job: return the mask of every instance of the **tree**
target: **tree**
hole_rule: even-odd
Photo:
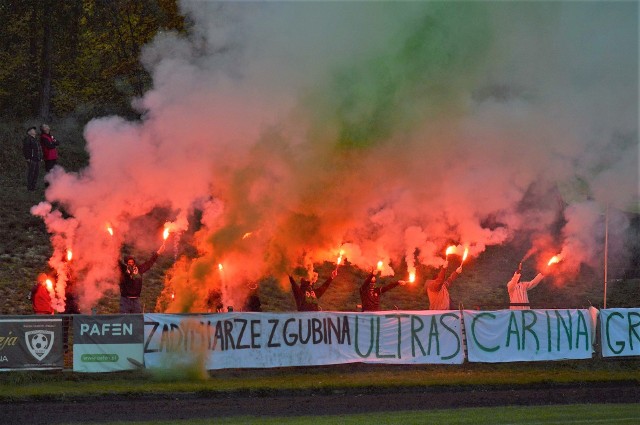
[[[43,9],[44,13],[42,21],[43,34],[42,39],[42,58],[40,62],[41,68],[41,83],[40,100],[39,117],[46,122],[51,120],[50,108],[51,100],[51,96],[53,56],[52,52],[53,42],[53,37],[51,25],[51,20],[47,18],[52,15],[53,7],[52,0],[45,0],[43,3]],[[35,10],[32,14],[36,15]]]
[[[184,18],[179,15],[175,0],[146,0],[138,3],[125,0],[72,0],[61,2],[53,0],[6,0],[0,3],[0,18],[5,24],[0,27],[0,59],[4,65],[0,69],[0,116],[23,119],[38,116],[46,121],[83,110],[87,118],[106,113],[129,114],[131,97],[140,96],[150,87],[151,78],[139,62],[140,49],[153,38],[160,29],[184,31]]]

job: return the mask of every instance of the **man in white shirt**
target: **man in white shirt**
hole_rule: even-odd
[[[429,310],[450,310],[450,302],[449,287],[462,271],[462,266],[458,267],[445,281],[445,272],[449,262],[446,262],[440,270],[436,278],[426,282],[426,290],[429,300]]]
[[[540,273],[537,274],[533,280],[524,282],[520,281],[522,270],[522,263],[520,263],[518,269],[514,274],[511,280],[508,282],[507,287],[510,300],[510,309],[516,310],[523,309],[530,309],[528,295],[528,290],[529,290],[537,286],[544,277],[544,275]]]

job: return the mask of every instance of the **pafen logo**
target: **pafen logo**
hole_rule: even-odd
[[[54,341],[54,331],[37,330],[31,331],[25,332],[25,341],[29,351],[38,361],[42,361],[50,352]]]

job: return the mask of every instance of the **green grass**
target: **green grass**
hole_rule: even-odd
[[[258,418],[246,416],[216,418],[215,423],[220,425],[241,424],[250,424],[279,425],[296,424],[300,425],[311,424],[317,425],[402,424],[406,425],[421,424],[476,425],[492,425],[499,424],[542,425],[558,424],[569,425],[606,424],[637,424],[640,408],[637,404],[591,404],[589,405],[551,406],[479,408],[448,410],[411,411],[371,413],[367,414],[308,416]],[[109,422],[103,425],[168,425],[172,424],[187,425],[200,425],[213,423],[211,419],[193,419],[177,421]]]
[[[154,370],[100,374],[89,374],[50,372],[9,372],[0,374],[0,401],[40,398],[61,399],[105,395],[117,395],[180,393],[221,394],[230,393],[264,394],[298,392],[330,393],[337,392],[378,391],[407,391],[465,386],[470,387],[553,385],[580,383],[585,385],[603,382],[622,382],[640,384],[640,360],[624,360],[612,361],[594,359],[592,360],[534,363],[500,364],[429,365],[376,365],[358,364],[295,368],[228,370],[210,372],[207,376],[186,371],[163,372]]]

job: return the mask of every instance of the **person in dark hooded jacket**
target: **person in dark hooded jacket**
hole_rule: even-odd
[[[152,267],[159,255],[164,249],[164,243],[158,251],[152,254],[151,258],[142,264],[138,264],[133,256],[128,256],[125,262],[120,262],[119,265],[121,274],[120,285],[120,313],[124,314],[131,313],[142,313],[142,307],[139,300],[142,288],[142,275]]]
[[[299,286],[295,281],[293,277],[289,274],[289,278],[296,305],[298,311],[319,311],[320,307],[317,300],[326,292],[334,278],[337,276],[337,269],[332,271],[331,276],[321,285],[318,287],[314,287],[317,280],[310,281],[306,279],[302,278]]]
[[[27,130],[27,134],[23,141],[23,154],[27,162],[27,189],[31,191],[35,190],[39,174],[39,164],[42,158],[42,155],[40,145],[36,137],[37,134],[36,127],[32,127]]]
[[[405,285],[407,281],[401,280],[386,284],[382,286],[376,286],[376,276],[374,273],[370,273],[360,288],[360,294],[362,306],[362,311],[379,311],[380,307],[380,298],[382,294],[400,285]]]

